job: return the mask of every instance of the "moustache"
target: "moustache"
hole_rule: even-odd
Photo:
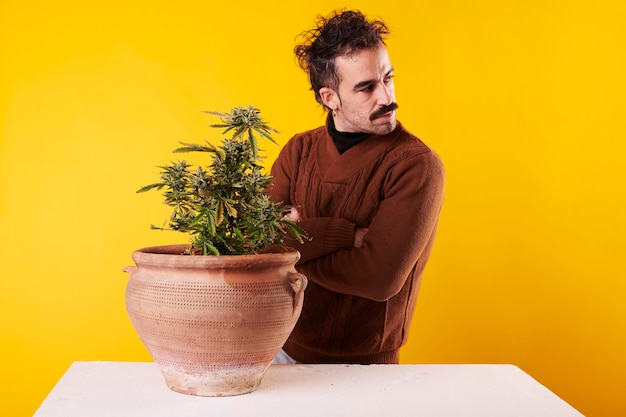
[[[370,115],[369,120],[372,121],[382,116],[387,113],[397,109],[398,108],[398,104],[394,102],[390,104],[385,106],[383,106],[374,112]]]

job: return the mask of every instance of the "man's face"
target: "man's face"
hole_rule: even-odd
[[[340,81],[336,94],[328,96],[331,103],[329,107],[337,112],[334,120],[337,130],[345,132],[364,132],[381,135],[389,133],[396,128],[396,109],[393,77],[393,69],[385,46],[381,44],[377,47],[357,51],[349,55],[337,57],[335,62]]]

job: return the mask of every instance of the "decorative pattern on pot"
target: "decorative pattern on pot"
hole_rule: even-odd
[[[282,252],[253,255],[219,256],[196,256],[182,255],[186,245],[174,245],[139,249],[132,254],[136,266],[124,268],[131,276],[126,289],[126,307],[132,323],[154,360],[159,365],[169,388],[182,393],[205,396],[227,396],[249,393],[258,387],[266,370],[287,339],[300,316],[307,279],[295,271],[295,264],[300,256],[297,251],[288,249]]]

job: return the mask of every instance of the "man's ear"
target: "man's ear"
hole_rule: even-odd
[[[322,87],[319,91],[320,97],[324,105],[328,108],[332,110],[337,110],[340,104],[337,93],[333,89],[326,87]]]

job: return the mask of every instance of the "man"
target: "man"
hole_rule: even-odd
[[[295,241],[291,243],[303,255],[296,268],[309,279],[301,316],[282,352],[301,363],[399,363],[399,347],[406,342],[424,267],[430,254],[443,197],[444,171],[438,156],[397,121],[392,67],[384,41],[389,31],[383,21],[369,20],[359,11],[343,11],[319,19],[317,28],[305,33],[305,41],[294,49],[301,66],[308,74],[316,99],[329,111],[326,126],[295,135],[283,148],[272,168],[274,186],[268,191],[274,201],[281,201],[294,207],[289,214],[307,233],[311,240],[301,244]]]

